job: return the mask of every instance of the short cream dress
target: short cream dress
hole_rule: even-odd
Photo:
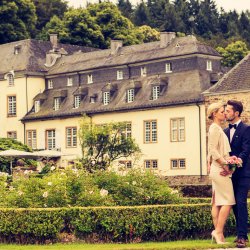
[[[221,176],[220,173],[223,170],[220,164],[215,161],[222,157],[225,159],[229,156],[229,152],[231,151],[230,145],[227,137],[221,127],[215,123],[212,123],[209,129],[208,136],[208,159],[210,159],[211,165],[210,173],[209,177],[210,177],[212,181],[213,199],[212,203],[214,202],[216,206],[229,205],[235,205],[235,200],[232,182],[230,175],[225,176]]]

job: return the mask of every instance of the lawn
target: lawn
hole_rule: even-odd
[[[211,244],[211,240],[193,240],[183,241],[161,242],[151,242],[147,243],[129,244],[83,244],[79,243],[65,244],[41,245],[26,245],[0,244],[0,249],[3,250],[145,250],[157,250],[168,249],[183,250],[187,249],[192,250],[201,249],[230,248],[236,247],[234,243],[232,243],[234,238],[231,237],[226,240],[231,243],[224,245],[218,245],[214,243]]]

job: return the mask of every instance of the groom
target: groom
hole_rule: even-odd
[[[229,127],[224,130],[229,140],[231,148],[231,156],[235,155],[242,160],[242,167],[236,169],[232,176],[232,180],[233,184],[236,203],[233,207],[234,212],[236,220],[237,238],[235,241],[238,248],[245,248],[247,244],[248,240],[247,234],[248,230],[248,221],[247,198],[248,191],[250,188],[250,126],[246,125],[241,121],[240,116],[243,110],[243,106],[241,102],[234,100],[229,100],[226,107],[225,112],[226,119],[229,123]]]

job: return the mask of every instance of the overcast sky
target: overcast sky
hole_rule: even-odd
[[[250,0],[215,0],[216,3],[219,10],[221,6],[222,7],[227,11],[235,9],[239,12],[249,10],[250,12]],[[67,0],[69,4],[69,6],[78,7],[87,5],[86,4],[86,2],[93,3],[98,2],[98,0]],[[138,2],[140,2],[140,0],[130,0],[131,3],[135,4]],[[111,0],[114,2],[116,2],[116,0]]]

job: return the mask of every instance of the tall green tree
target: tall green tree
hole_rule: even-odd
[[[123,16],[131,20],[132,20],[134,9],[133,11],[133,7],[130,1],[128,0],[118,0],[118,4],[117,5]]]
[[[36,19],[35,7],[31,0],[0,0],[0,43],[6,43],[23,39],[30,38],[35,31]]]
[[[140,4],[137,5],[134,13],[134,17],[133,19],[136,26],[147,25],[151,24],[150,23],[150,16],[149,11],[147,5],[143,2],[145,1],[141,1]]]
[[[239,41],[235,41],[237,42],[230,43],[226,48],[218,47],[217,50],[223,57],[222,63],[224,66],[231,67],[235,66],[238,62],[244,58],[249,52],[249,51],[245,42]]]
[[[124,132],[126,128],[126,123],[108,123],[104,125],[100,126],[97,125],[92,122],[91,118],[87,117],[83,117],[80,126],[79,137],[81,145],[82,151],[82,162],[84,167],[90,172],[100,169],[106,170],[114,161],[123,157],[131,157],[137,153],[140,153],[140,150],[138,146],[132,138],[125,135]]]
[[[64,14],[67,10],[68,9],[67,2],[63,0],[32,0],[36,8],[37,22],[36,26],[37,32],[42,30],[45,26],[50,20],[53,16],[56,16],[60,18],[61,19],[63,18]]]

